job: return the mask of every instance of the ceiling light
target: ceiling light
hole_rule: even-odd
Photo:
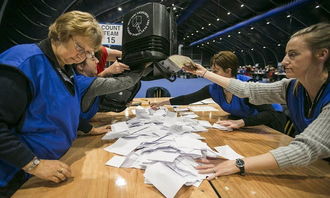
[[[227,11],[227,15],[230,15],[232,13],[228,12]]]
[[[231,35],[228,35],[228,37],[231,37]]]
[[[268,25],[271,23],[268,21],[265,23]]]
[[[201,29],[204,29],[204,27],[201,27]]]
[[[215,42],[215,40],[212,41]]]
[[[240,6],[241,8],[244,7],[244,4],[241,4]]]
[[[244,52],[244,50],[241,50],[241,52]]]
[[[316,5],[315,8],[319,8],[320,6],[321,5]]]
[[[211,26],[211,23],[209,23],[208,26]]]
[[[171,5],[174,6],[174,4]]]
[[[219,39],[222,40],[221,36]]]
[[[197,33],[200,31],[196,30],[196,34]]]
[[[237,52],[233,51],[234,54]]]
[[[201,45],[204,46],[204,44]]]
[[[252,30],[255,28],[253,27],[249,28]]]
[[[209,44],[209,42],[206,43]]]
[[[240,30],[238,33],[239,34],[241,34]]]
[[[277,46],[281,46],[281,44],[277,44]]]
[[[118,7],[118,11],[122,11],[122,8],[120,7]]]
[[[264,49],[267,47],[263,46]]]
[[[251,51],[255,50],[253,49],[255,48],[251,48]]]
[[[173,10],[176,10],[176,7],[173,7]]]
[[[291,17],[290,13],[288,16],[287,14],[287,18],[290,18]]]
[[[189,35],[187,35],[187,38],[189,38]]]
[[[220,21],[220,18],[217,18],[217,21]]]

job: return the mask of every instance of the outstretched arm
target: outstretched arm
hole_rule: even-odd
[[[123,57],[122,56],[122,51],[114,49],[111,49],[107,47],[106,48],[108,54],[107,59],[107,61],[116,61],[117,56],[119,58]]]

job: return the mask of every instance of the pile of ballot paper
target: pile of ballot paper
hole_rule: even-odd
[[[202,141],[203,137],[194,132],[202,132],[213,126],[207,121],[203,120],[195,120],[196,116],[190,113],[177,117],[177,112],[171,112],[164,108],[155,111],[149,108],[138,107],[135,111],[136,117],[124,122],[119,122],[112,125],[112,131],[106,134],[102,139],[109,140],[119,138],[115,143],[105,148],[105,150],[119,155],[112,158],[105,164],[110,166],[119,167],[145,169],[144,178],[145,176],[145,183],[154,185],[165,197],[174,197],[175,195],[183,185],[193,185],[198,187],[201,183],[208,175],[199,174],[195,168],[198,164],[194,159],[209,157],[220,157],[228,159],[232,159],[243,158],[239,154],[235,153],[229,146],[221,146],[217,148],[218,152],[211,149],[206,143]]]

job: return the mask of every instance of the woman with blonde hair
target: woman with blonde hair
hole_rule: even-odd
[[[225,89],[238,96],[244,98],[249,98],[252,103],[257,104],[286,103],[290,112],[290,114],[297,131],[295,138],[289,145],[277,148],[265,154],[234,160],[207,159],[199,161],[205,164],[196,168],[202,173],[214,173],[209,179],[222,175],[228,175],[238,172],[242,173],[256,170],[271,169],[299,166],[306,166],[318,159],[326,158],[330,157],[330,94],[329,73],[330,65],[329,61],[330,39],[330,23],[319,23],[303,29],[292,35],[286,46],[286,54],[282,62],[288,78],[274,83],[264,84],[260,83],[242,82],[234,79],[223,77],[207,71],[204,67],[198,65],[193,69],[185,66],[185,70],[191,73],[203,76],[221,86]]]
[[[59,16],[49,28],[48,38],[37,44],[27,44],[17,45],[0,54],[0,179],[0,196],[9,197],[32,175],[58,183],[64,181],[71,176],[70,166],[58,160],[62,156],[67,152],[77,135],[81,101],[89,105],[97,95],[120,91],[131,87],[138,81],[141,74],[137,72],[123,78],[94,78],[87,91],[82,92],[80,88],[82,84],[73,71],[71,65],[79,63],[88,58],[94,58],[94,51],[100,48],[102,37],[102,31],[98,23],[91,14],[79,11],[71,11]]]

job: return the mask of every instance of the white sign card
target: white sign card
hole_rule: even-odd
[[[114,45],[121,46],[122,44],[123,26],[122,24],[100,24],[100,28],[101,27],[103,31],[103,35],[102,44],[105,45]]]

